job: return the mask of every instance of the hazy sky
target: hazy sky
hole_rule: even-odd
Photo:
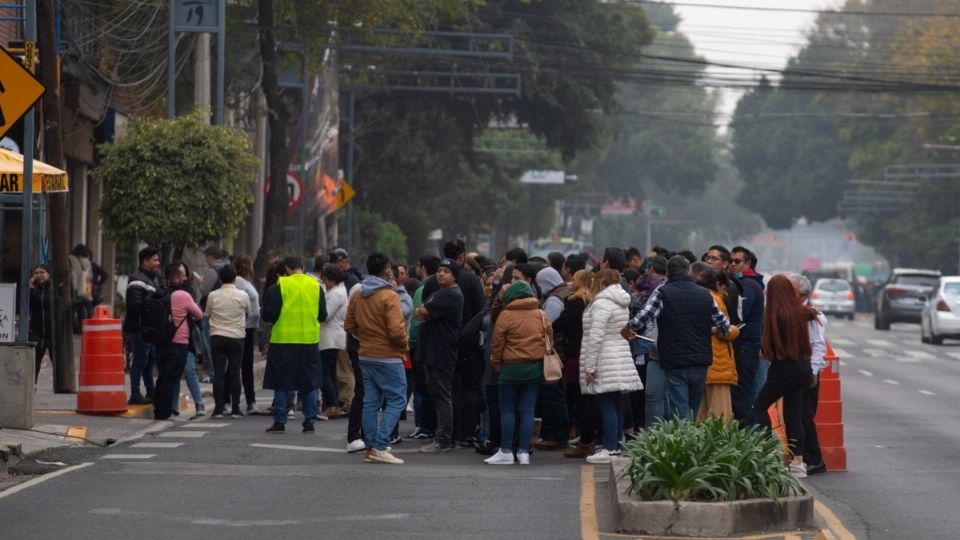
[[[682,5],[685,0],[678,0],[677,10],[683,19],[679,29],[692,40],[698,53],[709,61],[779,69],[784,67],[788,58],[797,52],[804,42],[803,31],[813,26],[816,13],[781,12],[733,9],[707,6],[733,6],[802,9],[816,10],[833,8],[839,4],[839,0],[687,0],[691,5]],[[727,124],[741,92],[723,90],[718,120],[721,124]],[[716,75],[729,75],[759,77],[755,70],[736,70],[710,67],[710,73]]]

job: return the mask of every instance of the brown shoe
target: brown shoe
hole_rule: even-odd
[[[540,439],[533,443],[533,447],[538,450],[547,451],[557,450],[562,447],[561,443],[551,440]]]
[[[334,419],[340,417],[340,409],[336,407],[329,407],[322,412],[322,415],[327,417],[329,419]]]
[[[592,445],[582,444],[578,444],[577,446],[568,450],[564,452],[564,456],[567,458],[583,459],[594,454],[595,451]]]

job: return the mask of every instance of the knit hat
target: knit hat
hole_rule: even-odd
[[[453,275],[454,279],[456,280],[459,278],[460,268],[457,262],[452,259],[448,258],[444,258],[439,263],[438,267],[444,267],[449,269]]]
[[[533,290],[527,282],[523,280],[514,280],[508,287],[504,294],[503,299],[505,305],[517,299],[528,298],[533,298]]]

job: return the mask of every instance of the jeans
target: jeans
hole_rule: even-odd
[[[455,433],[458,440],[475,438],[479,422],[480,413],[483,405],[482,387],[484,367],[481,350],[467,350],[459,352],[459,360],[454,372],[454,378],[456,389],[453,394],[454,398]]]
[[[522,452],[529,452],[534,429],[534,413],[541,382],[521,384],[508,384],[500,383],[499,388],[499,401],[501,432],[500,449],[505,452],[512,452],[512,443],[519,426],[518,449]]]
[[[489,420],[489,428],[488,439],[494,447],[499,447],[501,442],[501,427],[499,397],[499,385],[484,385],[484,394]]]
[[[171,344],[161,349],[157,361],[159,372],[154,395],[154,417],[158,420],[168,419],[172,414],[178,399],[179,382],[183,374],[187,359],[188,345]]]
[[[771,363],[769,360],[759,359],[758,361],[754,384],[754,396],[758,395],[760,390],[765,383],[768,375]]]
[[[812,376],[809,359],[797,361],[791,360],[781,360],[772,362],[764,385],[757,397],[754,407],[758,424],[769,429],[772,427],[768,411],[769,407],[779,399],[783,398],[783,415],[789,450],[793,456],[802,456],[805,443],[805,437],[802,412],[804,400],[804,392],[810,385]]]
[[[704,393],[707,370],[707,366],[695,366],[671,370],[666,370],[667,393],[672,415],[675,418],[694,419]]]
[[[427,381],[427,385],[436,410],[436,427],[434,438],[435,442],[442,446],[453,446],[453,431],[454,425],[452,391],[454,376],[454,367],[438,367],[427,365],[425,373]]]
[[[738,383],[731,390],[731,396],[734,418],[745,426],[757,424],[757,419],[752,407],[759,389],[756,385],[759,357],[759,351],[751,351],[741,349],[735,357],[738,376]]]
[[[256,403],[253,369],[253,364],[256,328],[247,328],[245,331],[243,354],[241,368],[241,380],[243,392],[248,406],[252,405]]]
[[[609,392],[596,395],[597,402],[601,413],[601,418],[603,430],[602,442],[605,449],[609,451],[613,451],[619,449],[620,443],[623,433],[623,421],[624,417],[623,400],[620,392]]]
[[[364,389],[362,418],[364,441],[368,449],[374,448],[381,452],[388,446],[391,433],[397,425],[400,414],[406,406],[406,378],[403,363],[390,363],[373,360],[360,360]],[[382,418],[378,418],[381,407],[383,408]]]
[[[194,353],[188,349],[186,361],[183,373],[183,378],[187,384],[188,390],[198,410],[203,408],[203,398],[201,389],[199,385],[199,378],[197,374],[197,359]],[[174,394],[178,396],[180,391],[179,380]]]
[[[298,392],[302,401],[303,426],[311,426],[316,422],[317,416],[317,390],[314,389],[308,392]],[[287,421],[287,408],[288,396],[294,392],[280,391],[275,391],[273,400],[274,416],[274,423],[281,425],[285,425]]]
[[[804,389],[802,413],[802,419],[804,435],[804,444],[802,450],[805,464],[815,465],[819,464],[823,461],[819,441],[815,420],[819,398],[819,381],[815,387]]]
[[[155,388],[152,372],[156,359],[156,351],[153,345],[146,343],[142,341],[140,332],[126,332],[125,335],[129,346],[133,353],[133,357],[129,372],[131,388],[131,397],[141,396],[140,389],[140,381],[142,377],[147,396],[153,397]]]
[[[229,392],[231,405],[234,411],[239,411],[240,383],[239,377],[244,345],[244,340],[216,335],[211,337],[212,352],[215,375],[213,383],[213,390],[215,402],[215,412],[222,412],[224,408],[225,391]]]
[[[338,385],[336,369],[339,350],[335,349],[327,349],[320,352],[322,365],[322,383],[321,387],[322,401],[322,409],[325,410],[332,407],[338,407],[339,401],[337,383]]]
[[[566,444],[569,436],[569,428],[570,422],[566,400],[566,384],[562,380],[554,383],[542,383],[540,393],[542,422],[540,435],[541,439]]]
[[[646,364],[645,401],[645,428],[649,429],[662,419],[667,418],[666,379],[666,374],[659,361],[648,358]]]

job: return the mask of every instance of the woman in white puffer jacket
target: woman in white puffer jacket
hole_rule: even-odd
[[[622,393],[644,389],[633,362],[628,342],[620,335],[620,331],[626,324],[629,318],[628,309],[631,297],[620,284],[620,273],[612,269],[604,269],[594,276],[593,289],[597,292],[583,314],[583,336],[580,361],[580,385],[582,394],[596,394],[602,418],[603,434],[603,448],[587,458],[589,463],[608,463],[612,455],[618,454],[623,430],[624,415]]]

